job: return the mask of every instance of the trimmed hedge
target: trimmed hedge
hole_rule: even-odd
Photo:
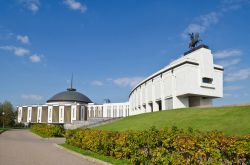
[[[43,137],[63,137],[65,133],[64,127],[61,125],[56,125],[40,124],[33,124],[35,125],[31,125],[31,131]]]
[[[226,136],[219,132],[206,132],[208,133],[194,132],[191,129],[185,132],[175,127],[171,129],[164,129],[158,130],[154,128],[143,131],[134,131],[116,132],[99,130],[89,129],[79,129],[66,131],[66,143],[80,148],[85,150],[89,150],[94,152],[119,159],[129,159],[134,164],[250,164],[250,135],[240,137],[232,136]]]

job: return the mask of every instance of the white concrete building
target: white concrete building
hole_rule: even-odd
[[[144,113],[165,110],[180,108],[203,106],[212,106],[212,99],[222,97],[223,95],[223,67],[213,63],[213,56],[210,49],[206,45],[201,45],[189,51],[162,69],[151,75],[138,84],[129,94],[129,102],[119,103],[94,104],[88,97],[78,92],[74,89],[72,87],[63,92],[57,94],[47,101],[47,103],[43,105],[18,106],[18,122],[29,123],[71,123],[75,121],[84,121],[96,118],[113,118],[124,117]]]
[[[129,116],[129,103],[127,102],[123,102],[125,103],[109,103],[99,104],[89,103],[88,106],[88,118],[98,117],[109,118],[116,118]]]
[[[131,92],[129,96],[130,115],[134,115],[149,112],[172,109],[181,108],[201,106],[212,106],[212,98],[218,98],[223,96],[223,67],[213,63],[213,56],[210,49],[205,45],[201,45],[194,49],[185,53],[183,56],[172,62],[168,65],[162,69],[151,75],[137,85]]]

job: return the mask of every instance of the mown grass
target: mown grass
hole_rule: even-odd
[[[34,131],[32,129],[28,129],[31,130],[29,131],[41,137],[42,138],[50,138],[52,137],[48,136],[48,134],[46,134]]]
[[[221,131],[227,135],[243,135],[250,134],[250,106],[239,106],[235,107],[225,107],[203,108],[190,108],[170,110],[144,114],[133,116],[127,117],[117,121],[103,125],[95,127],[95,129],[104,130],[120,131],[129,130],[143,130],[153,126],[157,128],[162,128],[176,126],[179,128],[187,129],[191,127],[196,130],[203,131],[207,131],[216,130]]]
[[[0,134],[10,129],[8,128],[0,128]]]
[[[112,164],[121,165],[123,165],[132,164],[128,161],[130,160],[122,160],[116,159],[112,157],[108,156],[105,156],[100,154],[85,150],[79,148],[74,146],[68,145],[70,144],[63,143],[65,144],[59,144],[62,146],[68,149],[81,154],[84,155],[92,157],[103,161],[108,162]]]

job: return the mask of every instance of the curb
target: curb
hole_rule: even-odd
[[[59,145],[55,143],[52,144],[59,149],[66,151],[83,159],[87,160],[91,162],[100,164],[105,165],[113,165],[109,163],[95,158],[89,156],[83,155],[79,153],[73,151]]]

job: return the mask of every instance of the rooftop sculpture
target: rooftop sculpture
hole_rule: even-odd
[[[199,42],[203,41],[199,39],[199,33],[189,33],[190,38],[189,47],[191,49],[195,48]]]

